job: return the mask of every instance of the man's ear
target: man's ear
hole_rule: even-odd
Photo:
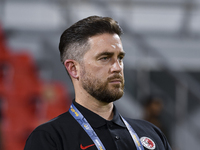
[[[67,59],[64,63],[64,65],[68,72],[72,78],[77,79],[79,78],[78,69],[77,71],[78,65],[78,64],[75,60],[69,59]]]

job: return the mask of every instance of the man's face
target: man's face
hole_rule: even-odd
[[[80,80],[83,88],[92,96],[98,100],[107,103],[112,102],[122,97],[124,88],[123,60],[124,54],[124,53],[121,41],[118,35],[116,34],[110,34],[104,33],[106,34],[97,35],[90,38],[89,39],[90,49],[85,53],[82,64],[81,65],[80,76]]]

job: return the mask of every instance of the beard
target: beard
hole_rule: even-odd
[[[124,79],[122,76],[122,75],[117,74],[113,74],[113,76],[107,78],[105,81],[99,78],[98,78],[87,72],[86,71],[84,66],[82,67],[81,76],[82,78],[81,83],[83,88],[92,96],[96,99],[102,102],[104,102],[108,103],[113,102],[117,100],[123,96],[124,92]],[[119,79],[121,82],[121,84],[117,84],[109,85],[109,82],[114,79]]]

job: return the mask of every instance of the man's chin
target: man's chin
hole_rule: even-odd
[[[123,96],[124,90],[122,87],[112,87],[114,88],[110,91],[113,93],[117,93],[114,95],[122,95],[120,98]]]
[[[122,88],[122,84],[120,83],[111,83],[109,84],[111,88]]]
[[[108,104],[116,101],[120,99],[105,99],[103,100],[99,100],[102,102],[106,104]]]

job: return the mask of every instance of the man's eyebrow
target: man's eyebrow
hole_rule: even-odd
[[[96,56],[97,58],[104,55],[109,56],[115,55],[114,54],[114,52],[103,52],[101,53],[100,53]],[[119,56],[120,55],[121,56],[125,56],[125,52],[120,52]]]
[[[101,53],[100,53],[96,56],[97,58],[104,55],[109,56],[115,55],[114,54],[114,52],[103,52]]]
[[[120,52],[120,54],[118,55],[125,56],[125,52]]]

